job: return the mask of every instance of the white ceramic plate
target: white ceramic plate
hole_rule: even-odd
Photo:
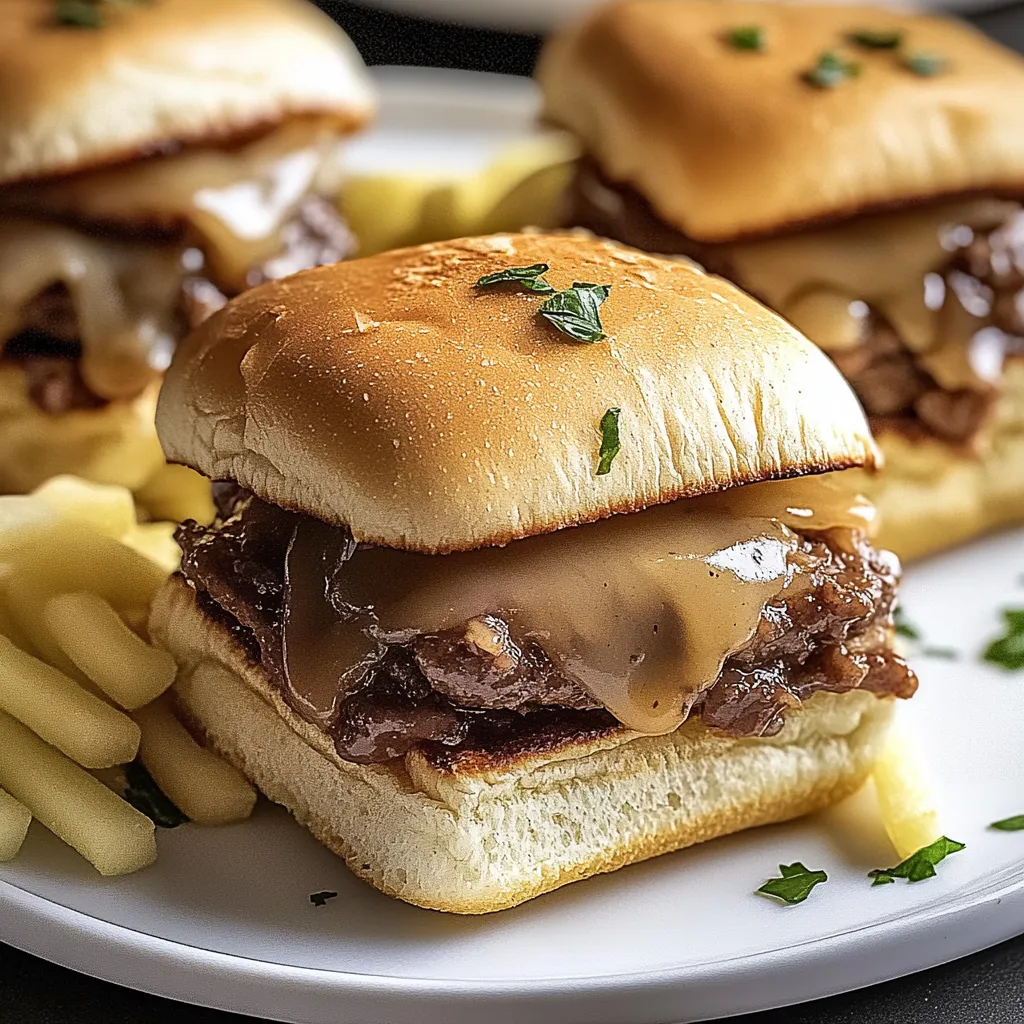
[[[1024,931],[1024,836],[986,831],[987,822],[1024,810],[1024,674],[1005,675],[979,662],[976,654],[998,628],[997,611],[1006,605],[1024,606],[1024,531],[996,537],[910,570],[905,585],[905,607],[931,643],[962,651],[960,661],[921,660],[922,692],[906,709],[919,732],[945,804],[947,833],[969,844],[927,883],[870,888],[865,872],[893,862],[867,793],[818,818],[743,834],[578,884],[503,914],[481,919],[452,918],[401,905],[363,886],[280,810],[266,805],[244,826],[207,830],[191,826],[161,834],[158,866],[128,879],[106,881],[36,824],[22,856],[0,869],[0,940],[105,979],[191,1002],[306,1024],[524,1024],[648,1024],[691,1021],[796,1002],[874,983],[960,956]],[[382,127],[351,154],[361,169],[423,160],[449,172],[480,165],[500,143],[530,130],[531,92],[487,77],[385,71]],[[779,907],[752,892],[780,864],[799,859],[828,871],[831,880],[799,908]],[[327,888],[341,894],[321,909],[311,906],[308,895]]]
[[[428,19],[444,20],[474,26],[529,33],[546,33],[595,6],[604,0],[357,0],[363,4]],[[876,6],[907,7],[964,12],[980,11],[1000,6],[1006,0],[887,0],[881,0]]]

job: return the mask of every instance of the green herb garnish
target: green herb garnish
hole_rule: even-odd
[[[804,902],[816,885],[826,882],[828,878],[824,871],[811,871],[798,861],[790,865],[779,865],[780,877],[771,879],[755,891],[759,893],[776,898],[789,905],[794,905]]]
[[[515,284],[530,291],[541,294],[555,294],[555,289],[541,276],[549,271],[549,264],[539,263],[530,266],[522,267],[512,267],[481,277],[476,283],[476,287],[487,287],[502,284]]]
[[[1004,610],[1003,615],[1006,626],[1005,634],[988,645],[983,654],[984,660],[998,665],[1007,670],[1017,670],[1024,669],[1024,610]]]
[[[940,55],[925,53],[907,54],[903,60],[904,67],[916,75],[922,77],[935,77],[948,69],[948,61]]]
[[[1024,831],[1024,814],[1017,815],[991,823],[990,828],[1001,831],[1011,832]]]
[[[920,640],[920,631],[906,620],[902,607],[898,606],[893,612],[894,630],[897,635],[913,640]]]
[[[936,866],[948,856],[965,849],[965,844],[957,842],[944,836],[913,854],[895,867],[887,869],[876,869],[867,876],[873,879],[873,886],[891,884],[898,878],[905,879],[909,882],[918,882],[936,875]]]
[[[87,0],[57,0],[55,12],[55,20],[58,25],[88,28],[101,28],[103,24],[103,16],[96,4]]]
[[[127,802],[147,816],[160,828],[172,829],[188,822],[188,818],[166,795],[160,788],[147,770],[138,759],[124,766],[126,785],[122,795]]]
[[[310,894],[309,899],[312,904],[316,907],[321,907],[326,905],[329,900],[336,898],[339,894],[333,891],[321,891],[316,893]]]
[[[580,282],[574,282],[571,288],[556,292],[540,306],[538,312],[560,331],[578,341],[592,343],[603,340],[606,336],[599,315],[600,306],[608,297],[611,286]]]
[[[849,32],[847,36],[850,42],[868,49],[897,49],[903,41],[903,32],[899,30],[880,30],[860,29]]]
[[[932,647],[923,647],[919,652],[922,657],[926,657],[938,659],[954,661],[960,659],[960,652],[952,648]]]
[[[749,51],[764,52],[766,45],[765,32],[761,26],[749,25],[732,28],[727,35],[728,44],[735,49]]]
[[[595,475],[599,476],[608,474],[615,458],[621,450],[621,445],[619,429],[620,409],[615,406],[606,410],[600,422],[601,442],[599,453],[599,464]]]
[[[828,89],[836,87],[849,79],[857,77],[861,71],[861,64],[854,62],[848,61],[833,52],[829,51],[821,54],[815,67],[805,72],[802,76],[805,82],[817,88]]]

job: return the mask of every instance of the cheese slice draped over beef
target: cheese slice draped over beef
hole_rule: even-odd
[[[245,289],[250,270],[271,260],[280,253],[282,229],[309,195],[331,194],[338,184],[340,138],[312,121],[288,124],[247,145],[228,149],[191,148],[174,155],[146,159],[49,183],[33,183],[0,190],[0,346],[23,328],[21,313],[34,298],[53,285],[62,285],[70,296],[82,348],[82,376],[91,390],[105,400],[132,397],[167,366],[180,330],[181,281],[187,272],[200,270],[228,295]]]
[[[473,552],[433,556],[373,547],[344,551],[346,534],[303,516],[289,546],[285,574],[284,655],[291,694],[311,716],[328,720],[385,643],[400,643],[413,636],[461,628],[481,648],[513,660],[518,654],[514,639],[535,641],[566,676],[577,682],[626,726],[649,735],[671,732],[682,723],[696,698],[717,680],[725,660],[751,639],[766,604],[780,594],[799,595],[801,585],[796,530],[867,529],[874,510],[834,475],[746,486],[703,498],[676,501],[641,512]],[[488,615],[508,625],[507,632],[488,635]]]
[[[987,198],[954,201],[893,213],[866,215],[820,229],[811,229],[758,241],[725,245],[722,250],[742,285],[783,315],[827,352],[854,349],[865,336],[865,323],[870,311],[883,317],[941,387],[948,390],[992,384],[1001,376],[1003,347],[991,328],[992,293],[966,273],[942,276],[954,253],[1002,225],[1024,236],[1024,218],[1019,204]]]

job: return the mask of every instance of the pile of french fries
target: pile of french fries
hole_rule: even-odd
[[[249,817],[257,792],[234,768],[197,743],[177,718],[166,694],[177,673],[172,656],[148,643],[146,620],[153,595],[179,562],[171,522],[139,522],[131,492],[124,488],[93,484],[69,476],[51,479],[30,496],[0,496],[0,862],[18,855],[33,817],[89,861],[104,876],[124,875],[153,864],[157,854],[154,822],[122,798],[118,767],[139,759],[162,791],[189,819],[200,824],[224,824]]]

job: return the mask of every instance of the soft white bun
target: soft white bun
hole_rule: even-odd
[[[169,461],[188,464],[213,479],[233,479],[271,502],[350,527],[359,540],[433,553],[477,548],[750,482],[874,464],[876,453],[860,406],[832,362],[785,321],[733,286],[686,263],[657,258],[609,242],[576,236],[515,235],[471,238],[401,250],[308,271],[252,289],[211,317],[181,345],[167,374],[157,410],[157,428]],[[613,286],[600,312],[608,338],[596,344],[576,343],[536,316],[541,297],[504,287],[473,288],[479,277],[502,268],[549,262],[548,281],[558,289],[580,280]],[[607,475],[597,476],[601,418],[609,407],[621,407],[621,450]]]
[[[28,492],[52,476],[71,473],[96,482],[122,485],[134,490],[147,481],[164,462],[153,422],[159,384],[154,384],[132,402],[116,402],[97,409],[78,409],[59,415],[50,415],[40,410],[28,397],[25,374],[15,363],[1,363],[0,371],[0,494]]]
[[[244,772],[270,799],[282,804],[361,878],[390,895],[422,907],[467,915],[503,910],[571,882],[743,829],[781,821],[825,808],[856,790],[865,780],[884,743],[893,703],[856,690],[843,696],[819,694],[793,715],[782,733],[770,739],[724,739],[694,721],[665,737],[639,737],[626,731],[599,742],[569,743],[555,752],[489,768],[441,771],[415,752],[398,764],[363,766],[340,760],[327,736],[291,712],[257,666],[252,665],[224,629],[197,610],[191,589],[173,577],[156,598],[149,628],[154,640],[171,650],[182,667],[174,694],[186,717],[211,746]]]
[[[878,507],[880,526],[875,545],[895,551],[903,560],[917,559],[997,528],[1024,521],[1024,357],[1009,360],[1002,384],[1002,393],[990,441],[979,455],[960,452],[938,439],[912,437],[894,430],[879,431],[878,441],[885,456],[886,473],[862,479],[862,486]]]
[[[226,140],[298,115],[320,116],[348,131],[362,125],[373,112],[373,98],[362,61],[344,32],[306,0],[154,0],[148,3],[102,3],[103,28],[91,29],[55,25],[56,0],[4,0],[0,26],[0,183],[74,171],[137,156],[176,143]]]
[[[1024,193],[1024,58],[958,21],[867,7],[691,0],[625,0],[599,5],[591,15],[553,39],[540,59],[538,73],[548,118],[575,133],[611,179],[631,185],[649,200],[661,219],[698,241],[721,241],[883,206],[973,191]],[[862,65],[861,74],[832,88],[815,88],[801,77],[829,50]],[[863,49],[847,42],[854,30],[903,31],[903,51]],[[765,34],[765,52],[736,49],[725,39],[731,28],[759,25]],[[902,54],[934,54],[949,62],[940,75],[922,78],[903,65]]]

